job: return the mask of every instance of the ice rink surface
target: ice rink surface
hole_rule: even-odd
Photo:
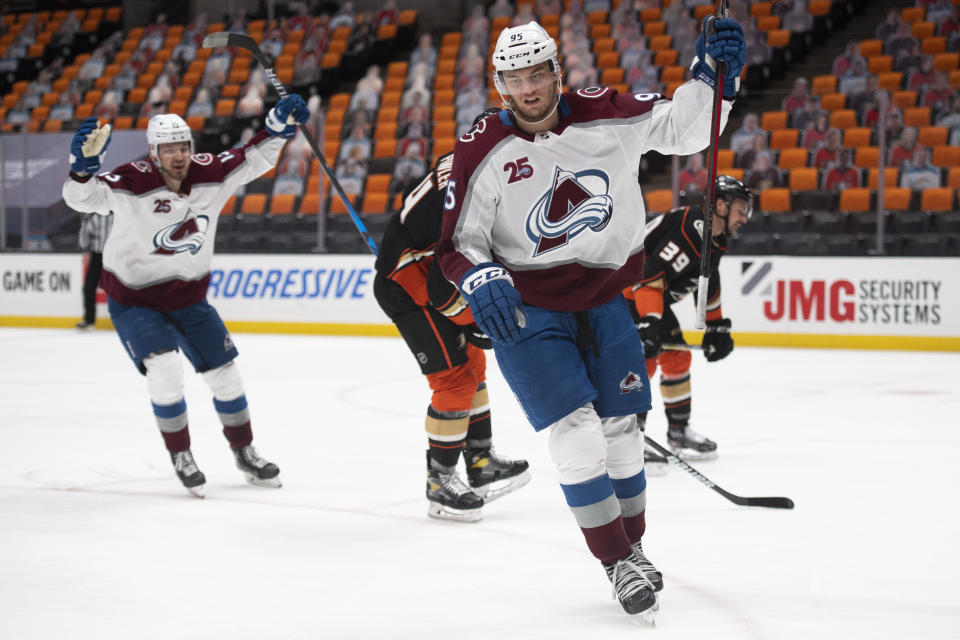
[[[960,354],[741,348],[714,365],[694,354],[694,426],[720,443],[718,460],[693,464],[725,489],[741,495],[786,495],[796,500],[794,512],[737,507],[677,469],[648,480],[646,552],[665,577],[655,629],[622,613],[599,563],[590,556],[559,489],[543,435],[530,430],[491,358],[489,370],[496,447],[505,455],[530,459],[533,478],[528,486],[487,506],[480,524],[440,522],[426,518],[423,419],[429,388],[400,339],[236,334],[258,450],[281,467],[282,490],[250,487],[235,468],[203,380],[188,369],[186,391],[194,453],[208,480],[206,500],[191,498],[176,480],[153,419],[143,378],[135,371],[113,333],[0,328],[0,639],[344,638],[569,639],[659,638],[760,640],[960,638],[960,370]],[[662,443],[666,428],[657,391],[648,430]]]

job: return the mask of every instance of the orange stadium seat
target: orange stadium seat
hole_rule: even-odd
[[[868,39],[860,42],[860,50],[861,56],[868,59],[876,55],[882,55],[884,43],[881,39]]]
[[[432,154],[434,158],[438,157],[454,150],[457,138],[450,136],[452,137],[435,137],[433,143],[432,150]]]
[[[829,74],[822,75],[818,75],[813,77],[811,85],[811,89],[814,94],[821,95],[827,93],[835,93],[837,86],[837,77]]]
[[[298,207],[298,213],[302,215],[317,215],[320,206],[319,195],[315,191],[311,192],[308,191],[301,200]]]
[[[771,130],[769,146],[773,149],[784,149],[798,146],[798,129],[786,128],[772,131]]]
[[[941,188],[927,188],[922,190],[920,206],[921,210],[926,211],[950,211],[954,210],[954,189],[947,187]]]
[[[892,63],[893,61],[892,56],[886,55],[875,55],[868,58],[868,72],[872,74],[877,74],[883,72],[888,72],[892,70]]]
[[[877,74],[877,83],[879,88],[889,91],[897,91],[901,89],[903,82],[903,73],[898,71],[885,71]]]
[[[387,192],[371,192],[367,190],[364,195],[362,211],[368,214],[383,214],[388,212],[388,208],[389,196]]]
[[[114,129],[121,130],[128,130],[134,128],[134,116],[117,116],[113,121],[112,125]]]
[[[662,21],[655,21],[653,22],[643,23],[643,35],[648,38],[650,37],[664,35],[666,32],[666,24]]]
[[[815,16],[825,16],[829,14],[831,5],[831,0],[811,0],[807,5],[807,12]]]
[[[890,186],[885,189],[884,202],[884,208],[888,210],[902,211],[906,211],[910,209],[912,197],[912,190],[908,188],[894,187]]]
[[[784,29],[779,29],[766,32],[766,39],[767,45],[774,49],[781,48],[786,48],[789,44],[791,36],[791,31]]]
[[[786,212],[791,210],[790,194],[790,190],[786,188],[768,188],[760,192],[760,207],[762,211],[775,212]]]
[[[669,50],[672,46],[672,36],[664,34],[664,35],[653,36],[648,39],[648,49],[652,51]]]
[[[841,191],[839,200],[838,209],[843,212],[865,212],[870,211],[870,204],[871,190],[868,188],[848,188]]]
[[[600,83],[602,86],[606,86],[614,84],[619,84],[624,81],[625,71],[622,67],[616,67],[612,68],[607,68],[602,70],[600,78]]]
[[[732,168],[734,164],[735,156],[735,152],[730,149],[719,149],[717,156],[717,167],[724,170]]]
[[[716,12],[716,8],[713,4],[708,5],[699,5],[694,8],[694,16],[698,22],[702,22],[705,17],[712,14]]]
[[[960,53],[952,52],[954,53],[944,53],[934,54],[934,69],[939,70],[947,71],[957,69],[960,64]]]
[[[885,187],[896,186],[898,183],[899,169],[896,167],[884,167],[884,183]],[[871,189],[877,189],[879,184],[879,169],[875,166],[868,169],[868,175],[867,187]]]
[[[197,131],[202,130],[206,119],[204,116],[197,115],[195,116],[191,116],[186,119],[187,122],[192,131]]]
[[[786,111],[764,111],[761,116],[761,121],[760,125],[762,129],[769,131],[777,130],[787,128],[788,115]]]
[[[899,90],[893,92],[892,101],[901,110],[916,106],[917,102],[917,91],[913,90]]]
[[[903,110],[903,121],[905,126],[923,127],[930,125],[931,119],[931,111],[930,107],[912,107]]]
[[[381,138],[376,140],[373,153],[373,158],[391,158],[395,156],[397,144],[397,140],[394,138]]]
[[[834,128],[843,129],[857,126],[857,115],[855,111],[851,109],[842,109],[830,113],[829,118],[829,125]]]
[[[919,22],[913,22],[911,29],[911,35],[917,39],[921,39],[929,37],[935,34],[936,27],[935,23],[927,21],[921,21]]]
[[[388,138],[396,138],[397,136],[398,123],[396,122],[385,121],[385,122],[377,122],[376,135],[377,137]]]
[[[611,25],[607,24],[595,24],[590,26],[590,35],[591,39],[606,38],[610,37],[611,31]],[[498,31],[494,33],[500,33]]]
[[[596,67],[600,69],[614,68],[619,66],[620,54],[615,51],[610,51],[597,54],[596,58],[597,62]]]
[[[674,49],[665,49],[654,52],[654,64],[661,67],[668,66],[672,66],[677,64],[678,56],[678,51]]]
[[[343,201],[337,194],[332,194],[330,201],[330,205],[329,214],[347,214],[347,208]],[[348,195],[351,206],[355,209],[359,195],[350,196]]]
[[[62,129],[62,120],[56,119],[52,120],[47,120],[45,123],[44,121],[42,130],[45,132],[60,132]]]
[[[821,95],[821,108],[829,112],[845,109],[847,98],[846,94],[840,93],[826,93]]]
[[[643,23],[660,21],[662,12],[660,7],[652,7],[654,8],[643,9],[641,10],[640,19]]]
[[[794,191],[811,190],[815,190],[820,188],[819,181],[819,171],[815,168],[795,168],[790,170],[789,179],[789,188]]]
[[[938,54],[946,52],[946,37],[938,36],[930,36],[922,39],[921,44],[921,53],[926,54]]]
[[[273,196],[270,201],[269,212],[273,215],[288,215],[293,213],[295,198],[294,194],[279,194]]]
[[[905,22],[911,24],[923,20],[925,11],[923,7],[918,6],[904,7],[901,12],[901,19]]]
[[[387,192],[392,176],[389,174],[382,174],[374,173],[367,176],[365,187],[365,192],[368,194],[372,193]]]
[[[613,38],[596,38],[593,42],[593,52],[596,54],[610,52],[615,50],[615,42]]]
[[[948,169],[947,186],[952,189],[956,189],[960,188],[960,166],[953,166]]]
[[[855,166],[862,168],[876,167],[879,166],[879,151],[878,147],[872,146],[867,146],[863,147],[855,147],[855,157],[854,162]]]
[[[750,15],[757,18],[772,15],[772,2],[768,1],[756,1],[749,5],[750,7]]]
[[[261,214],[264,212],[267,202],[267,195],[260,193],[249,193],[245,195],[241,204],[240,213],[247,214]]]
[[[933,147],[947,144],[948,129],[946,127],[932,126],[921,126],[918,130],[918,140],[919,144],[929,147]]]
[[[457,123],[454,121],[447,120],[445,121],[441,121],[435,122],[432,132],[434,137],[453,137],[456,135]]]
[[[781,149],[777,163],[780,169],[792,171],[797,168],[803,168],[808,166],[809,156],[809,150],[804,147],[792,147]]]
[[[687,69],[683,66],[679,65],[672,65],[661,68],[660,81],[666,83],[679,82],[683,82],[686,76]]]
[[[756,19],[757,31],[766,32],[779,29],[780,28],[781,20],[780,16],[774,15],[759,17]]]
[[[847,147],[863,147],[870,146],[873,130],[868,127],[854,127],[845,128],[843,132],[843,145]]]
[[[960,147],[956,146],[952,146],[945,144],[933,145],[931,162],[934,166],[941,167],[956,167],[960,166]]]
[[[221,215],[225,214],[230,215],[234,213],[236,209],[237,196],[231,195],[227,200],[220,212]]]
[[[668,211],[674,207],[674,195],[672,190],[668,189],[660,189],[658,190],[651,190],[644,193],[646,201],[646,208],[648,212],[663,212]]]

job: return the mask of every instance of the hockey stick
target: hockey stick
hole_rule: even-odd
[[[715,204],[715,189],[717,170],[721,113],[723,96],[722,89],[727,65],[723,59],[717,62],[714,90],[710,140],[707,169],[709,180],[705,194],[703,231],[701,249],[701,261],[699,274],[695,328],[701,330],[706,329],[706,310],[712,243],[712,226]],[[711,15],[704,24],[705,38],[713,34],[715,18]],[[717,18],[726,19],[728,14],[727,0],[721,0]]]
[[[662,349],[668,351],[684,351],[701,350],[704,348],[700,345],[682,344],[665,344],[660,346]]]
[[[784,497],[742,497],[731,493],[718,486],[684,461],[646,435],[645,442],[668,460],[667,461],[679,467],[690,474],[703,484],[712,489],[730,501],[738,505],[783,509],[794,509],[794,503],[791,499]]]
[[[281,99],[287,96],[288,92],[277,76],[276,72],[253,38],[245,34],[230,32],[216,32],[207,35],[201,43],[204,48],[215,48],[224,46],[237,47],[247,50],[252,54],[263,68],[266,75]],[[299,129],[306,139],[315,157],[319,160],[333,187],[346,208],[354,224],[374,256],[378,254],[377,246],[369,234],[363,222],[353,207],[331,168],[328,164],[305,124],[298,124]]]

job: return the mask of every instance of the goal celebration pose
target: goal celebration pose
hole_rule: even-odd
[[[445,198],[442,235],[436,251],[444,276],[461,290],[479,327],[492,339],[498,364],[534,429],[549,431],[548,448],[558,470],[562,491],[592,554],[600,560],[623,608],[631,614],[655,610],[663,577],[645,556],[640,542],[645,530],[646,482],[643,466],[643,442],[636,415],[650,410],[651,397],[641,341],[621,289],[642,279],[644,216],[638,173],[641,156],[648,150],[689,156],[709,145],[714,85],[723,85],[722,124],[730,110],[745,57],[742,30],[734,20],[717,20],[715,33],[699,37],[692,79],[678,88],[671,102],[656,94],[621,94],[607,87],[564,92],[555,41],[535,22],[502,30],[495,47],[493,80],[508,109],[481,121],[458,141]],[[728,73],[717,79],[715,61],[726,60]]]
[[[214,155],[194,152],[192,134],[186,122],[175,113],[151,117],[146,133],[150,161],[133,161],[96,176],[110,139],[110,125],[100,126],[94,117],[83,121],[71,143],[70,174],[61,191],[67,204],[78,212],[114,213],[114,225],[104,248],[101,285],[108,295],[108,310],[121,342],[136,367],[145,375],[154,415],[179,480],[194,496],[203,497],[205,480],[191,453],[180,350],[213,391],[213,402],[238,466],[250,483],[280,487],[278,467],[260,457],[252,445],[250,414],[236,359],[238,352],[217,311],[206,300],[219,211],[238,187],[269,171],[276,163],[286,140],[295,136],[297,123],[305,122],[310,114],[301,97],[294,95],[282,99],[268,112],[264,129],[243,146]]]

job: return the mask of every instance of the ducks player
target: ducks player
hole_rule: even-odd
[[[439,157],[434,167],[406,197],[401,211],[393,216],[385,230],[376,264],[374,294],[381,307],[397,327],[415,357],[433,392],[425,422],[428,437],[426,493],[429,517],[468,521],[480,520],[485,503],[521,487],[529,481],[528,464],[525,460],[508,460],[493,451],[490,409],[485,379],[485,350],[491,347],[490,340],[475,326],[471,313],[456,288],[444,279],[433,259],[440,232],[444,195],[453,161],[453,153]],[[468,484],[463,482],[455,469],[462,453],[465,462]],[[481,117],[501,110],[493,109],[483,113]]]
[[[686,345],[676,317],[670,306],[696,290],[701,262],[700,254],[704,215],[702,207],[686,207],[673,210],[653,219],[647,226],[645,244],[646,256],[642,280],[624,290],[644,345],[647,375],[651,378],[660,366],[660,388],[668,424],[667,438],[670,447],[681,457],[707,459],[716,457],[717,444],[689,427],[691,411],[690,350],[668,348]],[[702,345],[706,361],[712,362],[725,358],[733,350],[733,341],[730,335],[731,321],[723,317],[720,302],[719,260],[726,249],[726,235],[736,234],[752,215],[752,193],[741,181],[721,174],[716,181],[715,213],[711,228],[712,244],[706,322]],[[662,457],[648,452],[648,462],[666,463]],[[646,421],[646,412],[639,415],[642,428]]]
[[[445,277],[459,287],[479,327],[491,337],[499,366],[535,430],[549,430],[548,447],[558,469],[561,488],[592,554],[602,563],[622,607],[630,614],[654,611],[663,578],[646,557],[640,544],[645,528],[646,479],[643,470],[643,441],[635,415],[650,409],[649,381],[643,364],[642,345],[621,290],[642,277],[644,224],[637,170],[642,155],[649,150],[686,156],[708,146],[715,83],[722,84],[721,128],[726,120],[745,58],[742,30],[734,20],[718,20],[713,35],[699,37],[693,79],[678,87],[672,102],[656,94],[624,95],[605,87],[562,93],[562,74],[555,41],[535,22],[501,31],[493,53],[494,81],[507,110],[484,119],[458,141],[445,199],[442,234],[436,254]],[[726,60],[728,75],[716,78],[715,60]]]
[[[250,416],[239,370],[234,361],[238,353],[218,313],[206,300],[218,213],[238,186],[250,182],[273,168],[286,141],[296,134],[296,125],[306,121],[310,113],[301,97],[292,94],[278,102],[267,115],[264,129],[243,146],[216,154],[194,153],[192,135],[187,123],[175,113],[152,116],[146,132],[150,161],[135,161],[98,175],[110,138],[110,125],[100,126],[94,117],[83,121],[71,143],[70,174],[61,191],[67,204],[78,212],[114,213],[114,226],[104,248],[102,284],[108,296],[108,309],[122,345],[146,380],[153,411],[178,478],[191,494],[203,498],[205,478],[191,454],[182,366],[179,354],[181,350],[213,392],[213,401],[238,467],[252,484],[280,487],[278,466],[261,458],[252,445]]]

